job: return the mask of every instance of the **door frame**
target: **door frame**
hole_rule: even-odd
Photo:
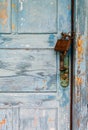
[[[73,70],[74,56],[74,44],[73,46],[74,42],[74,39],[72,39],[71,50],[71,80],[70,84],[71,82],[70,87],[70,130],[74,129],[73,128],[73,77],[74,79],[73,75],[74,69]],[[73,36],[74,28],[74,0],[71,0],[71,32]]]

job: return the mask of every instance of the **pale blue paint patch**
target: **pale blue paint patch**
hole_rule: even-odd
[[[50,79],[47,83],[47,87],[48,85],[47,89],[48,91],[53,83],[53,88],[52,88],[53,90],[56,86],[56,75],[52,75],[51,74]]]
[[[62,32],[67,32],[65,33],[70,32],[71,32],[71,1],[69,0],[64,2],[64,0],[62,1],[63,0],[59,0],[59,3],[61,3],[59,7],[58,8],[59,15],[58,20],[58,35],[60,36],[61,31]]]
[[[60,105],[61,107],[65,107],[69,102],[70,98],[69,100],[69,95],[67,91],[66,90],[62,90],[61,93],[62,93]]]
[[[0,46],[5,45],[6,42],[11,42],[12,40],[12,38],[11,37],[7,37],[0,35]]]
[[[59,28],[63,28],[63,27],[65,23],[64,24],[65,21],[64,16],[60,15],[59,18]],[[61,30],[64,31],[64,30],[65,29]]]
[[[55,42],[55,35],[54,34],[50,34],[49,37],[49,41],[48,39],[49,46],[52,46],[50,47],[54,46]]]

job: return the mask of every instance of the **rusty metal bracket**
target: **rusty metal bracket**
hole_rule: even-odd
[[[60,71],[60,85],[64,88],[68,87],[69,83],[69,55],[67,53],[64,58],[63,65],[64,63],[64,70],[62,71]],[[61,58],[61,53],[60,56]],[[60,63],[61,63],[61,62],[60,61]]]
[[[60,82],[61,86],[65,88],[68,87],[69,83],[69,55],[67,53],[71,45],[71,42],[74,37],[74,32],[72,35],[69,33],[61,33],[61,37],[62,35],[61,39],[58,39],[57,41],[54,49],[56,50],[54,51],[59,51],[60,53]]]

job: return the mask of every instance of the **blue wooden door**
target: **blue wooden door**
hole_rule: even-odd
[[[70,122],[70,86],[64,88],[60,86],[59,57],[59,53],[54,52],[54,47],[57,40],[60,36],[60,32],[70,32],[71,26],[71,4],[70,0],[11,0],[0,0],[0,130],[62,130],[69,130]]]

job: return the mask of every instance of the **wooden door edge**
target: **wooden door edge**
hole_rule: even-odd
[[[74,129],[73,128],[73,78],[74,78],[73,74],[74,70],[73,71],[73,66],[74,60],[73,62],[74,58],[74,44],[73,46],[74,42],[74,38],[72,41],[71,48],[71,79],[70,92],[70,130]],[[71,32],[73,36],[74,28],[74,0],[71,0]]]

